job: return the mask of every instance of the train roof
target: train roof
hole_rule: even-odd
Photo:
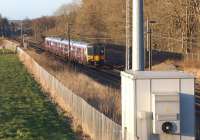
[[[69,40],[59,38],[53,37],[46,37],[45,40],[46,40],[58,43],[68,45],[69,44]],[[89,45],[89,43],[82,42],[78,41],[72,41],[74,40],[70,41],[71,45],[74,45],[81,48],[87,48]]]

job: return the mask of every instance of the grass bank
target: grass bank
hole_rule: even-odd
[[[70,121],[61,115],[58,114],[55,107],[41,91],[39,86],[27,72],[23,65],[19,61],[16,55],[0,55],[0,139],[3,140],[75,140],[76,138],[74,133],[70,127]]]

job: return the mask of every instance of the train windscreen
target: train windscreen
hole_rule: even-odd
[[[94,50],[93,47],[89,47],[88,50],[88,55],[93,55],[94,54]]]
[[[105,49],[104,46],[96,45],[95,45],[91,47],[88,47],[88,55],[104,55],[105,51],[104,53]]]
[[[95,46],[94,51],[94,55],[104,55],[104,47],[102,46]]]

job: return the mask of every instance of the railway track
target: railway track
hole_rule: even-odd
[[[84,65],[71,63],[70,66],[75,70],[73,71],[78,71],[87,75],[93,79],[105,85],[119,89],[121,88],[121,83],[120,70],[114,69],[116,68],[111,68],[111,66],[106,66],[98,67],[90,65]],[[41,53],[46,52],[43,48],[39,47],[41,44],[34,42],[30,41],[32,42],[29,42],[29,46],[31,46],[31,48],[35,49],[37,53]],[[69,63],[65,60],[59,56],[53,54],[49,52],[50,56],[54,57],[57,61],[61,61],[63,63],[67,65],[69,65]]]
[[[83,72],[83,71],[88,75],[97,81],[106,85],[119,89],[121,88],[121,80],[120,73],[116,73],[110,70],[108,70],[96,68],[92,66],[81,66],[81,72]]]
[[[109,65],[104,67],[98,68],[97,68],[93,66],[88,66],[77,64],[76,63],[76,68],[79,68],[80,66],[80,70],[78,71],[88,71],[89,73],[93,73],[93,76],[95,73],[95,75],[100,81],[104,81],[106,83],[113,83],[110,85],[114,85],[116,87],[120,86],[121,80],[120,75],[120,71],[119,69]],[[41,42],[37,42],[30,40],[28,40],[29,43],[32,48],[36,49],[37,53],[41,53],[45,51],[43,48],[39,47],[42,43]],[[196,104],[199,108],[199,113],[200,111],[200,80],[198,81],[197,81],[195,86],[196,92]],[[60,60],[65,63],[67,62],[60,57],[54,55],[55,58]],[[53,55],[52,53],[51,55]]]

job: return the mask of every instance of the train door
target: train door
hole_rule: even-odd
[[[63,44],[61,45],[62,49],[62,57],[65,57],[65,50],[64,52],[65,45]]]
[[[70,53],[70,57],[71,61],[74,61],[75,59],[75,51],[76,51],[74,46],[73,45],[69,46],[71,47]]]
[[[75,61],[78,61],[78,48],[77,47],[73,48],[75,49]]]
[[[76,59],[77,57],[77,62],[79,62],[80,64],[81,60],[81,48],[77,48],[77,54]]]
[[[55,49],[54,42],[51,42],[51,47],[50,48],[51,52],[55,52]]]
[[[83,63],[83,54],[84,50],[83,52],[84,48],[79,48],[79,63]]]
[[[65,56],[67,59],[68,61],[69,59],[69,52],[70,54],[69,46],[67,45],[65,45]]]
[[[58,54],[58,44],[55,42],[54,46],[56,54],[57,56]]]
[[[60,43],[58,43],[59,48],[59,52],[58,50],[60,56],[62,56],[62,52],[63,52],[62,48],[62,44]]]
[[[81,48],[81,62],[83,65],[84,61],[84,52],[85,48]]]
[[[60,43],[57,43],[57,54],[60,55],[61,53],[61,47]]]
[[[57,44],[58,51],[57,53],[60,57],[61,51],[61,45],[62,44],[58,43]]]

